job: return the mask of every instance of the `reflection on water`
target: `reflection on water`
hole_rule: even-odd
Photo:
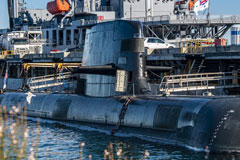
[[[37,154],[39,159],[78,159],[83,157],[83,159],[89,159],[89,155],[93,160],[98,159],[104,159],[104,150],[109,152],[109,144],[112,143],[113,149],[114,154],[117,160],[117,152],[122,151],[121,156],[123,158],[125,157],[135,159],[143,159],[147,152],[149,155],[147,159],[160,160],[164,159],[199,160],[209,159],[214,160],[237,160],[239,156],[237,155],[230,155],[226,154],[216,155],[209,154],[202,152],[198,152],[183,148],[174,146],[161,144],[148,141],[137,138],[131,137],[113,137],[106,134],[98,131],[90,127],[84,126],[80,124],[76,124],[46,120],[41,120],[40,138],[38,152]],[[28,119],[28,129],[34,131],[37,127],[35,119]],[[29,135],[28,145],[31,146],[31,139],[37,138],[35,134],[30,132]]]

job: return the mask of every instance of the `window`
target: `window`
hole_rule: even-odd
[[[157,38],[157,43],[164,43],[162,40],[158,39]]]
[[[24,38],[15,38],[17,39],[13,39],[13,43],[16,44],[27,44],[28,42],[28,40]]]
[[[79,38],[80,34],[79,36],[79,31],[80,30],[76,29],[74,31],[74,45],[78,45],[79,43]]]
[[[59,30],[59,45],[63,45],[63,30]]]
[[[86,35],[86,29],[83,29],[82,32],[82,40],[85,41]]]
[[[56,46],[57,35],[56,32],[57,34],[56,30],[53,30],[52,34],[53,34],[52,36],[53,38],[52,42],[54,43],[51,45]]]
[[[66,45],[71,45],[71,30],[67,30],[66,33]]]
[[[46,31],[46,41],[48,47],[49,39],[49,31]]]
[[[148,43],[154,43],[154,39],[148,39]]]

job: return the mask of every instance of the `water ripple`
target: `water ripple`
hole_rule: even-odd
[[[119,149],[123,150],[122,156],[135,159],[143,159],[146,149],[150,154],[148,159],[155,160],[160,160],[164,159],[175,160],[205,160],[203,159],[224,160],[222,159],[229,160],[238,159],[238,156],[228,155],[212,155],[206,156],[206,154],[202,152],[198,152],[180,147],[162,144],[145,140],[130,136],[126,135],[120,135],[120,137],[113,137],[109,136],[109,131],[104,130],[100,130],[95,128],[80,124],[76,124],[64,122],[60,122],[48,120],[42,120],[41,118],[40,123],[41,128],[39,137],[40,139],[39,143],[38,159],[42,160],[49,159],[79,159],[82,154],[83,159],[88,159],[88,156],[91,155],[93,160],[103,159],[104,150],[112,143],[115,154]],[[36,119],[32,118],[28,118],[28,127],[30,131],[34,131],[37,127],[36,123]],[[32,144],[32,141],[38,136],[33,132],[29,134],[29,148]],[[85,146],[81,149],[81,143],[84,142]]]

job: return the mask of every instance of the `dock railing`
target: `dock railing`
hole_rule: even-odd
[[[181,49],[181,53],[186,54],[201,53],[202,53],[204,47],[211,47],[215,46],[215,44],[214,39],[200,39],[198,40],[193,40],[181,41],[181,45],[180,43]]]
[[[29,42],[31,44],[46,44],[47,42],[47,40],[45,39],[30,39]]]
[[[0,59],[4,59],[9,55],[15,55],[16,54],[15,51],[11,50],[5,50],[1,51],[0,55]]]
[[[163,78],[159,88],[160,88],[160,93],[164,93],[179,92],[186,91],[207,90],[211,90],[219,88],[229,88],[240,87],[238,83],[238,73],[237,71],[235,72],[224,72],[208,73],[190,74],[176,75],[166,76]]]
[[[32,27],[28,27],[27,30],[28,31],[42,31],[42,27],[40,26],[30,26]]]

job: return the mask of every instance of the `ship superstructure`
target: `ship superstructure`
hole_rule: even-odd
[[[11,28],[17,28],[25,24],[32,25],[38,25],[42,26],[43,32],[43,37],[51,44],[46,46],[46,52],[50,51],[52,47],[59,49],[68,48],[83,47],[86,29],[98,23],[119,19],[140,20],[144,26],[144,37],[157,37],[167,42],[176,43],[180,48],[180,42],[184,40],[203,39],[211,39],[220,38],[235,24],[240,23],[240,20],[238,16],[211,16],[209,13],[201,16],[196,16],[194,12],[194,5],[196,1],[189,0],[167,1],[150,0],[142,1],[128,0],[124,1],[112,0],[63,0],[65,1],[58,0],[49,2],[46,8],[50,11],[49,12],[45,10],[41,11],[41,18],[38,10],[28,10],[22,6],[23,5],[16,0],[9,4],[11,4],[21,9],[15,10],[10,18],[10,23],[15,25]],[[25,21],[22,15],[27,15]],[[9,7],[10,12],[12,7]]]
[[[42,38],[42,32],[40,27],[30,27],[25,31],[16,31],[10,32],[1,36],[1,38],[2,44],[1,42],[2,50],[12,51],[12,54],[18,54],[22,56],[23,56],[26,54],[39,54],[43,53],[43,45],[47,42],[43,39]]]

